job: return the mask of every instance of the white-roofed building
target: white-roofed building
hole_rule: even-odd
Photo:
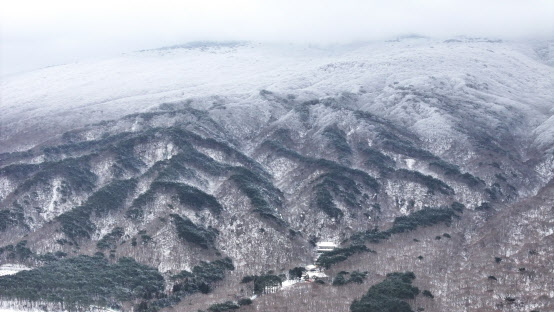
[[[333,242],[319,242],[316,244],[317,248],[317,253],[322,253],[331,251],[337,248],[337,244],[336,244]]]

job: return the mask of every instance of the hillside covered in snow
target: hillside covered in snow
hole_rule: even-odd
[[[35,268],[0,277],[0,308],[100,309],[104,307],[124,311],[184,311],[238,309],[245,311],[318,311],[368,311],[385,303],[410,311],[546,311],[554,309],[554,253],[554,55],[552,42],[507,41],[461,37],[444,40],[409,37],[390,41],[327,46],[246,42],[203,42],[130,53],[112,59],[66,64],[6,77],[0,87],[0,266]],[[291,282],[299,268],[316,263],[329,277],[327,281]],[[340,248],[317,258],[317,242],[335,242]],[[382,297],[385,287],[405,289],[404,297]],[[257,295],[249,305],[243,299]]]

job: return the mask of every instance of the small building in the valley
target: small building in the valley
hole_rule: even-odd
[[[312,273],[319,272],[319,270],[317,266],[315,265],[307,265],[305,268],[307,273]]]
[[[318,242],[316,245],[316,252],[319,254],[331,251],[337,248],[337,244],[336,244],[333,242]]]
[[[309,265],[305,267],[306,270],[303,274],[301,279],[308,282],[312,282],[318,279],[327,279],[328,277],[322,270],[321,268],[315,265]]]

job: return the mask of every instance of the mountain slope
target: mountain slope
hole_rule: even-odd
[[[532,279],[520,288],[508,267],[487,268],[494,254],[503,254],[504,263],[529,263],[527,241],[537,240],[535,267],[546,278],[537,285],[549,285],[552,272],[538,268],[553,258],[546,242],[550,237],[549,192],[554,174],[554,138],[551,125],[554,99],[554,69],[542,60],[537,44],[464,38],[457,40],[406,39],[401,41],[329,47],[245,43],[203,44],[132,53],[116,59],[51,67],[2,81],[0,179],[0,237],[3,243],[0,263],[17,263],[40,267],[82,255],[97,259],[101,253],[112,263],[127,256],[158,271],[164,278],[164,290],[143,294],[108,303],[126,309],[174,307],[185,310],[183,296],[205,310],[204,289],[214,293],[214,299],[238,294],[235,287],[244,275],[280,272],[313,262],[316,241],[335,241],[347,250],[363,243],[378,253],[355,254],[329,271],[362,269],[373,271],[369,280],[373,284],[392,271],[415,271],[419,284],[432,288],[438,299],[425,305],[427,311],[458,309],[469,311],[489,310],[504,297],[526,297],[509,308],[517,312],[550,305]],[[306,291],[316,297],[331,291],[323,307],[312,303],[305,310],[348,310],[332,286],[311,287]],[[508,274],[493,298],[480,285],[481,277],[467,272],[468,265],[481,274]],[[357,299],[368,287],[357,285],[347,301]],[[220,272],[212,280],[199,273],[207,268]],[[209,266],[229,256],[233,265]],[[254,303],[260,306],[279,295],[267,296]],[[512,222],[503,221],[516,213],[526,217]],[[412,231],[424,247],[413,247]],[[541,222],[546,222],[542,231],[532,230]],[[448,231],[451,238],[435,239]],[[436,272],[437,263],[449,263]],[[293,298],[303,291],[284,294]],[[525,237],[517,242],[505,237]]]

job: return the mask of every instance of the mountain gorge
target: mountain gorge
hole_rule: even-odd
[[[554,307],[554,78],[552,42],[516,42],[463,37],[447,40],[414,38],[336,46],[310,46],[243,42],[199,43],[132,53],[108,60],[61,65],[6,78],[1,84],[0,188],[0,264],[24,265],[34,269],[0,277],[1,307],[67,309],[94,309],[105,307],[125,311],[226,311],[383,311],[382,301],[403,311],[551,311]],[[298,283],[275,292],[263,291],[273,275],[281,279],[289,270],[314,263],[316,242],[333,241],[340,247],[316,260],[331,278],[343,272],[368,271],[366,278],[345,285]],[[258,294],[250,305],[224,304]],[[388,287],[407,290],[396,298],[388,297]],[[49,290],[42,289],[45,282],[59,281]]]

